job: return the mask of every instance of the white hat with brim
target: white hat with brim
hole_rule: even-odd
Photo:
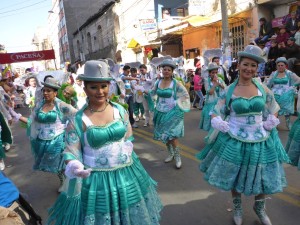
[[[166,59],[162,61],[162,62],[159,66],[161,67],[168,66],[174,69],[176,68],[176,65],[174,61],[170,59]]]
[[[53,78],[49,77],[50,78],[47,78],[45,82],[41,82],[44,87],[49,87],[57,90],[60,89],[60,86],[57,80]]]
[[[263,53],[262,49],[260,47],[253,45],[249,45],[245,47],[244,51],[239,51],[237,54],[240,62],[240,58],[248,58],[253,60],[259,63],[264,63],[265,61],[266,60],[262,57]]]
[[[86,62],[84,68],[84,73],[78,75],[77,79],[85,81],[98,82],[103,82],[107,81],[108,82],[112,80],[113,79],[111,76],[110,72],[110,68],[108,64],[106,62],[98,60],[92,60]]]
[[[219,68],[219,66],[215,63],[210,63],[207,68],[206,71],[210,72],[210,71],[214,70],[218,70]]]
[[[286,64],[288,63],[286,58],[284,57],[280,57],[278,58],[277,58],[275,62],[276,62],[276,64],[280,62],[282,62]]]

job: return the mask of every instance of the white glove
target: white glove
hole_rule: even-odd
[[[227,122],[223,120],[222,119],[220,116],[219,116],[212,118],[211,123],[211,124],[213,128],[218,130],[224,133],[228,132],[229,131],[229,127],[228,122]]]
[[[13,119],[15,122],[19,121],[20,117],[22,117],[22,115],[23,114],[17,113],[11,108],[9,108],[9,112],[13,118]]]
[[[67,165],[65,171],[65,175],[70,179],[72,179],[78,177],[85,178],[89,177],[92,170],[90,169],[84,169],[84,166],[80,161],[76,160],[71,160]]]
[[[279,119],[274,115],[268,115],[267,120],[263,122],[263,126],[265,129],[270,131],[271,130],[275,127],[280,123]]]

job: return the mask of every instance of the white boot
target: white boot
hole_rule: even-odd
[[[173,148],[171,144],[169,144],[168,146],[167,144],[167,149],[169,153],[169,155],[165,160],[164,162],[166,163],[171,162],[174,158],[174,153]]]
[[[179,146],[178,148],[177,146],[174,150],[174,156],[176,164],[176,168],[179,169],[181,168],[182,164],[181,159]]]
[[[233,211],[234,213],[233,218],[235,225],[242,225],[243,220],[242,217],[243,213],[242,206],[241,198],[239,195],[238,197],[234,197],[233,200],[234,209]]]
[[[272,225],[272,224],[269,218],[266,213],[265,208],[265,199],[258,199],[260,200],[255,200],[255,204],[254,204],[253,208],[255,212],[259,218],[262,224],[265,225]]]
[[[1,159],[0,162],[0,169],[2,172],[5,168],[5,164],[3,159]]]

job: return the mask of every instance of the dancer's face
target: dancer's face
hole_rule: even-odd
[[[96,104],[96,105],[104,103],[107,100],[109,91],[109,87],[110,83],[108,82],[86,82],[85,85],[84,90],[86,94],[89,99],[90,104]]]
[[[249,58],[242,58],[238,65],[239,73],[240,78],[247,80],[247,79],[251,79],[255,76],[257,72],[258,64],[257,62]]]

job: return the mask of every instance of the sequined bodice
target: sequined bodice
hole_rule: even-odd
[[[47,111],[49,112],[44,112],[41,110],[40,109],[37,115],[37,118],[38,122],[43,123],[49,124],[54,123],[56,122],[57,116],[57,111],[53,110]]]
[[[251,114],[260,113],[263,111],[265,104],[264,100],[262,96],[254,96],[254,97],[247,99],[248,98],[238,97],[234,99],[233,98],[231,105],[233,110],[237,115],[242,114]]]
[[[168,88],[164,89],[158,88],[157,91],[157,95],[160,97],[164,98],[168,98],[172,97],[173,90],[172,88]]]
[[[87,141],[90,146],[95,149],[97,149],[106,144],[121,140],[124,136],[126,132],[125,126],[121,120],[116,120],[104,126],[91,126],[87,127],[86,133]]]
[[[281,78],[276,77],[276,79],[275,77],[273,81],[275,85],[278,84],[288,84],[289,79],[288,78],[286,75],[285,77]]]

